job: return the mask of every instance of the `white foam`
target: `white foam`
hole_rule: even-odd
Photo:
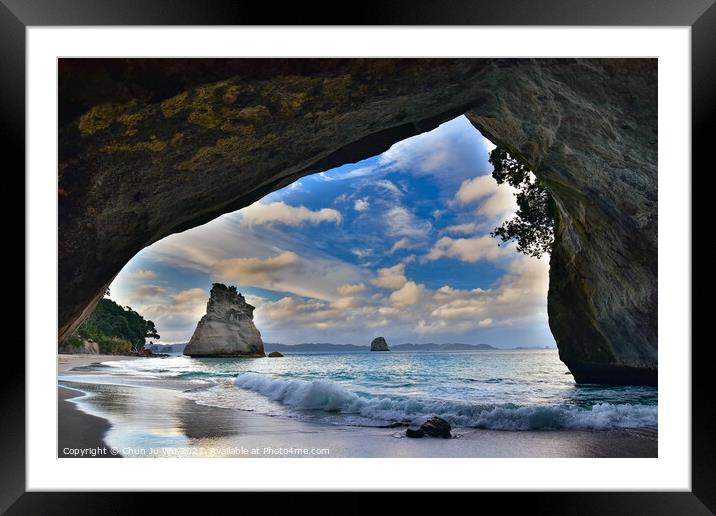
[[[657,407],[653,405],[642,405],[599,403],[590,407],[543,405],[518,406],[514,405],[480,405],[436,399],[421,400],[412,398],[371,397],[357,394],[330,380],[320,379],[309,381],[304,380],[275,378],[255,373],[245,373],[237,376],[234,382],[237,386],[263,395],[292,409],[306,411],[321,411],[351,416],[346,421],[355,421],[355,415],[374,420],[406,423],[425,416],[438,415],[456,426],[508,430],[558,429],[568,428],[581,429],[636,428],[657,426]]]

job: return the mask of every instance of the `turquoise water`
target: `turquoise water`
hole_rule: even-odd
[[[257,412],[273,416],[361,426],[387,426],[411,423],[425,416],[438,415],[448,420],[453,426],[511,430],[607,429],[616,428],[657,428],[657,389],[652,387],[577,386],[554,350],[527,351],[291,353],[282,358],[234,359],[174,357],[113,362],[93,367],[92,372],[117,383],[147,382],[175,388],[181,386],[183,396],[199,404]]]

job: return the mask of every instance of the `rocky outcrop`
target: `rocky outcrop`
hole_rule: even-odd
[[[272,351],[274,352],[270,352],[268,355],[269,358],[283,357],[285,356],[281,353],[277,351]]]
[[[58,351],[61,354],[100,354],[99,346],[95,341],[87,339],[82,339],[79,337],[72,337],[59,346]]]
[[[229,287],[218,283],[214,283],[211,291],[206,313],[199,322],[196,329],[184,351],[184,355],[196,357],[217,356],[264,356],[263,343],[259,332],[253,322],[253,313],[254,307],[246,302],[244,297],[233,286]]]
[[[419,438],[426,436],[441,438],[452,438],[451,425],[445,420],[437,416],[433,416],[420,423],[413,424],[406,429],[406,437]]]
[[[64,341],[84,318],[125,263],[142,248],[170,234],[203,224],[221,214],[244,207],[305,175],[379,154],[397,141],[428,130],[462,113],[485,135],[526,162],[549,189],[557,205],[558,228],[551,264],[548,306],[550,325],[562,358],[578,382],[621,383],[656,383],[657,361],[657,63],[655,59],[414,59],[156,60],[59,60],[59,338]]]
[[[387,342],[384,337],[376,337],[371,343],[370,351],[389,351]]]

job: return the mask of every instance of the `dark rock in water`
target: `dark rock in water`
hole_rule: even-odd
[[[184,351],[185,356],[265,356],[261,335],[253,323],[253,313],[254,307],[246,302],[244,297],[233,287],[228,287],[222,284],[216,283],[212,287],[206,313],[199,322],[196,329]]]
[[[424,437],[425,433],[422,427],[415,425],[411,425],[406,431],[406,435],[407,437],[416,438],[420,438]]]
[[[277,351],[273,351],[268,354],[268,357],[282,357],[285,356],[281,353]]]
[[[441,418],[436,416],[433,416],[423,423],[420,428],[425,434],[431,437],[450,438],[452,437],[451,432],[451,426],[448,422]]]
[[[384,337],[376,337],[371,343],[371,351],[389,351],[388,345],[387,342]]]

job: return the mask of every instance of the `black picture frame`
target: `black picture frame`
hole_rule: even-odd
[[[713,171],[710,148],[716,115],[716,0],[502,0],[486,1],[456,0],[451,2],[403,0],[382,3],[365,1],[330,10],[322,4],[286,3],[279,6],[223,0],[206,1],[196,0],[0,0],[0,109],[2,139],[6,146],[4,172],[24,178],[25,154],[25,31],[28,26],[145,25],[396,25],[466,25],[687,26],[691,28],[692,88],[692,168],[691,181],[694,207],[700,196],[708,195],[705,188],[693,188],[694,170]],[[520,506],[536,514],[709,514],[716,510],[716,415],[712,398],[710,339],[692,339],[692,492],[537,493],[469,493],[473,500],[451,499],[451,504],[488,508],[490,501],[513,509]],[[160,498],[164,513],[183,508],[189,500],[187,493],[158,494],[51,492],[25,492],[25,357],[19,353],[3,364],[2,419],[0,426],[0,510],[9,514],[101,514],[135,512],[147,507],[147,498]],[[351,493],[342,504],[346,513],[372,512],[377,505],[368,494]],[[711,238],[708,253],[692,251],[693,275],[703,266],[715,263]],[[692,321],[704,320],[708,306],[698,304],[693,300]],[[295,501],[280,501],[271,496],[271,514],[281,509],[282,502],[295,511]],[[707,222],[693,215],[692,235],[702,234]],[[212,505],[225,503],[229,494],[211,493]],[[431,507],[421,494],[411,495],[427,511]],[[261,495],[241,494],[244,503],[251,501]],[[700,282],[692,295],[712,285]],[[701,277],[714,278],[708,271]]]

